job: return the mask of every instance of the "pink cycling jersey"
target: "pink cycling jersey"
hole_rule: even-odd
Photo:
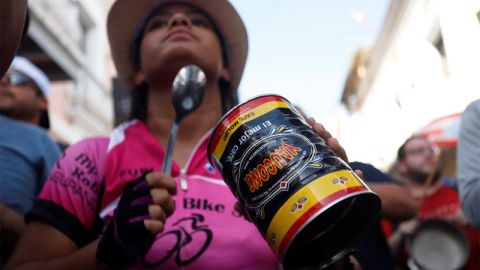
[[[253,224],[248,222],[234,210],[233,205],[237,201],[223,181],[219,172],[212,167],[208,161],[206,150],[208,142],[207,135],[196,145],[184,169],[173,161],[172,174],[177,182],[177,194],[174,198],[176,210],[167,220],[164,231],[158,234],[155,241],[141,264],[132,269],[278,269],[278,260]],[[159,171],[161,167],[165,151],[142,121],[132,121],[115,128],[110,137],[87,139],[70,147],[52,170],[38,202],[28,218],[42,219],[63,232],[79,245],[84,245],[95,238],[99,217],[104,218],[112,213],[126,183],[141,176],[144,171],[153,169]]]

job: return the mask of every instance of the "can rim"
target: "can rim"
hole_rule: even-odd
[[[372,211],[372,215],[368,221],[364,224],[364,228],[357,235],[352,238],[351,243],[356,241],[366,234],[366,230],[371,227],[375,220],[375,216],[379,214],[381,205],[380,204],[380,199],[377,193],[371,191],[365,184],[366,190],[355,192],[345,196],[337,199],[333,201],[317,212],[305,222],[291,238],[285,246],[283,253],[278,255],[282,258],[281,259],[282,263],[284,263],[287,254],[291,246],[303,229],[305,229],[311,222],[336,205],[340,202],[347,200],[350,200],[350,204],[348,207],[349,209],[344,211],[345,214],[350,211],[354,204],[356,200],[360,199],[367,200],[373,204],[379,211]],[[338,255],[345,255],[344,252],[348,251],[348,247],[347,249],[341,250],[333,256],[335,257]],[[330,265],[332,263],[336,260],[331,260],[324,263],[324,266]]]
[[[207,145],[207,156],[210,163],[212,165],[215,167],[215,165],[212,161],[211,158],[213,151],[211,151],[212,141],[216,134],[221,123],[236,110],[240,107],[254,100],[265,97],[278,97],[290,103],[290,101],[284,97],[280,95],[271,93],[273,94],[263,94],[255,96],[252,97],[245,101],[241,103],[236,105],[226,112],[217,122],[214,126],[212,130],[212,132]]]

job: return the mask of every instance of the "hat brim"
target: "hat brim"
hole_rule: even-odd
[[[22,30],[24,27],[27,9],[27,0],[2,0],[0,3],[1,14],[0,19],[0,51],[1,55],[0,60],[0,77],[1,79],[8,69],[15,54],[22,36]]]
[[[134,87],[133,78],[135,70],[132,62],[131,51],[136,30],[143,17],[147,14],[149,10],[163,4],[174,3],[186,3],[195,6],[208,14],[222,34],[227,48],[227,54],[231,79],[231,87],[233,91],[237,90],[245,66],[248,49],[248,39],[246,29],[244,23],[235,9],[227,0],[117,0],[111,7],[108,17],[107,26],[108,36],[112,54],[118,77],[124,82],[129,89]]]

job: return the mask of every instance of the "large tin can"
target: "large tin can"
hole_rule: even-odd
[[[329,148],[326,143],[306,122],[304,118],[289,101],[279,95],[264,95],[249,100],[235,107],[223,116],[213,131],[208,147],[208,155],[211,163],[221,172],[226,183],[244,208],[248,217],[257,227],[287,269],[308,267],[314,265],[327,265],[344,255],[350,247],[373,222],[380,212],[380,200],[336,153]]]

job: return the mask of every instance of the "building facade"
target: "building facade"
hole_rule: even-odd
[[[392,0],[380,34],[375,45],[367,50],[362,50],[355,56],[342,98],[345,110],[340,116],[338,122],[338,137],[349,153],[349,158],[373,163],[384,170],[394,161],[398,147],[406,138],[419,131],[430,122],[435,119],[461,112],[472,100],[480,98],[480,77],[477,72],[480,61],[480,0]]]
[[[113,119],[112,86],[111,79],[115,74],[110,55],[106,33],[106,14],[112,1],[70,0],[35,0],[28,3],[30,21],[28,33],[22,42],[18,54],[28,58],[45,71],[52,83],[49,100],[49,106],[51,125],[51,133],[58,139],[67,143],[73,143],[87,136],[108,134],[113,125]]]

